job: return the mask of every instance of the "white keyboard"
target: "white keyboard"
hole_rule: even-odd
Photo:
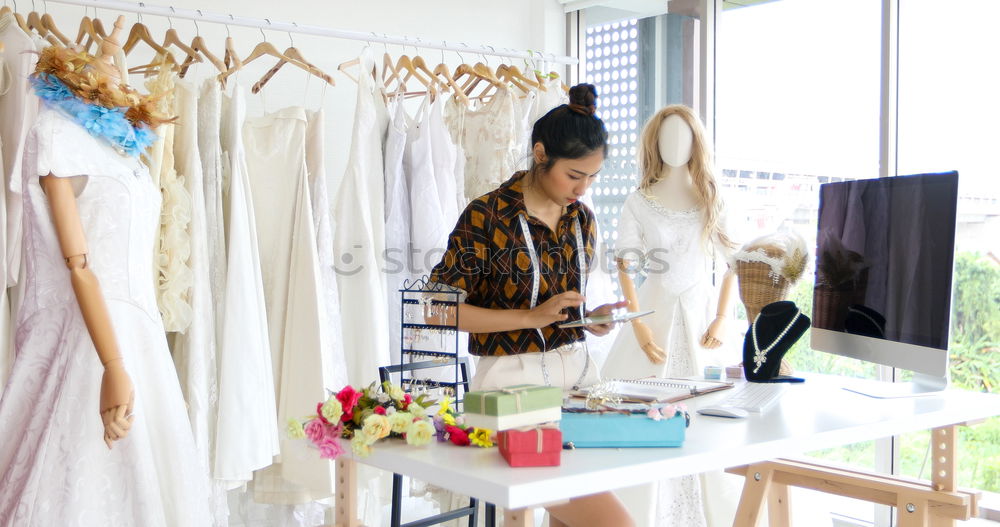
[[[759,383],[747,382],[742,385],[735,387],[732,392],[725,398],[714,406],[733,407],[742,409],[748,412],[760,413],[774,405],[788,387],[788,383]]]

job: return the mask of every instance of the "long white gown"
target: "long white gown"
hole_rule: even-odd
[[[236,86],[232,98],[225,98],[223,107],[211,106],[208,112],[222,111],[222,116],[208,117],[207,121],[221,124],[219,137],[225,152],[220,154],[223,173],[217,175],[216,181],[225,221],[216,227],[224,237],[224,260],[221,265],[225,271],[219,303],[223,315],[220,327],[218,355],[219,389],[218,415],[213,473],[215,478],[228,482],[228,488],[235,488],[253,479],[253,471],[267,467],[279,452],[279,437],[273,369],[253,200],[251,196],[242,133],[245,116],[245,108],[242,90]],[[216,80],[210,79],[212,87],[207,89],[211,96],[221,96]],[[224,193],[222,188],[223,178],[229,183]]]
[[[354,126],[347,168],[335,195],[334,252],[343,314],[344,348],[347,352],[348,378],[354,386],[364,386],[378,378],[377,367],[390,364],[389,332],[399,330],[388,326],[386,297],[381,293],[387,289],[386,277],[383,272],[386,229],[384,209],[385,205],[384,162],[383,149],[388,121],[388,114],[383,97],[369,74],[359,75],[358,92]],[[370,51],[366,50],[361,57],[360,72],[370,72],[374,65]]]
[[[406,178],[411,212],[410,237],[412,247],[410,265],[411,278],[418,278],[429,275],[431,270],[438,262],[443,254],[452,225],[447,225],[442,214],[443,210],[437,185],[432,149],[430,102],[425,98],[415,117],[409,121],[405,151],[403,161],[403,168]]]
[[[183,333],[173,333],[169,335],[172,353],[187,406],[198,451],[198,459],[207,472],[213,463],[218,413],[218,380],[216,350],[216,318],[210,279],[210,261],[208,249],[208,232],[216,227],[207,224],[204,190],[203,171],[198,141],[197,113],[198,95],[194,86],[185,80],[176,80],[174,95],[179,125],[174,130],[173,150],[175,171],[190,197],[191,212],[187,230],[190,245],[191,289],[188,297],[192,310],[191,322]],[[223,487],[212,479],[209,490],[211,508],[215,525],[224,527],[227,523],[228,508]]]
[[[401,295],[399,290],[409,277],[407,256],[410,242],[410,230],[411,214],[409,192],[403,166],[407,135],[407,117],[404,110],[402,97],[397,97],[391,104],[389,110],[391,117],[387,127],[384,150],[385,198],[384,219],[385,223],[386,279],[386,303],[388,312],[389,352],[395,361],[401,345],[400,325],[401,321]],[[452,201],[457,202],[453,194]]]
[[[653,332],[654,341],[668,353],[664,364],[652,364],[641,349],[630,326],[621,329],[602,370],[602,378],[678,377],[696,375],[701,369],[701,363],[710,353],[700,347],[698,340],[713,317],[718,294],[713,285],[713,269],[724,270],[727,254],[723,248],[715,246],[704,249],[702,242],[703,217],[701,210],[673,211],[665,208],[654,199],[636,190],[626,198],[618,228],[619,235],[615,251],[617,257],[645,264],[647,277],[637,291],[641,309],[652,309],[656,312],[643,319]],[[640,526],[664,527],[678,525],[695,527],[706,525],[701,488],[697,476],[687,476],[626,489],[618,492]]]
[[[289,107],[261,117],[245,120],[243,136],[260,250],[262,273],[276,389],[278,424],[302,416],[327,396],[327,388],[333,384],[327,378],[326,333],[323,329],[326,319],[322,281],[318,258],[305,151],[307,122],[306,111],[300,107]],[[280,461],[256,473],[254,479],[254,499],[262,503],[294,504],[328,497],[333,495],[333,463],[320,459],[304,442],[280,434]]]
[[[0,429],[5,434],[0,449],[0,526],[99,525],[142,526],[186,526],[210,524],[206,495],[207,476],[197,460],[196,448],[157,306],[150,272],[159,219],[160,194],[145,167],[132,158],[123,157],[55,110],[43,110],[28,137],[24,160],[25,266],[24,298],[18,319],[16,342],[18,353],[0,403]],[[50,173],[58,177],[86,175],[86,180],[79,181],[78,210],[89,250],[88,264],[98,278],[124,362],[135,388],[134,423],[128,436],[108,451],[98,410],[103,369],[81,315],[38,176]]]
[[[326,347],[322,350],[325,360],[327,389],[338,390],[348,383],[346,361],[344,347],[338,284],[335,271],[333,246],[332,213],[330,205],[328,186],[328,175],[325,168],[325,114],[322,109],[317,111],[306,111],[307,122],[305,151],[317,253],[322,287],[322,297],[326,319],[319,329],[326,332],[323,338]]]

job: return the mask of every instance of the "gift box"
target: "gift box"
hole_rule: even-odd
[[[561,405],[563,396],[561,388],[533,385],[518,385],[500,390],[484,392],[469,392],[463,397],[465,425],[499,431],[556,421],[561,418]]]
[[[646,447],[681,447],[684,441],[686,428],[689,422],[689,416],[684,412],[677,412],[673,417],[656,420],[643,413],[591,412],[564,412],[560,425],[564,442],[578,448],[606,447],[611,448]]]
[[[511,467],[532,467],[557,466],[561,465],[562,437],[561,431],[555,426],[548,427],[537,427],[529,429],[516,429],[503,431],[498,434],[498,441],[500,453]]]

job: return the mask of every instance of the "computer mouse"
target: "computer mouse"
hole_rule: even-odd
[[[697,410],[698,413],[705,415],[732,418],[746,418],[749,414],[748,412],[740,408],[724,406],[709,406]]]

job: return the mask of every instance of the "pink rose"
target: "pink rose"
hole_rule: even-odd
[[[318,446],[320,453],[320,457],[324,459],[335,459],[341,455],[344,451],[338,439],[328,437],[323,439],[323,440]]]
[[[413,401],[411,396],[408,392],[404,395],[403,402],[403,408],[404,412]]]
[[[328,420],[324,417],[322,413],[322,409],[323,403],[321,403],[323,402],[317,403],[317,408],[316,410],[318,419],[322,421],[323,423],[330,424]]]
[[[386,415],[386,410],[384,407],[380,406],[376,406],[373,410],[375,414],[380,415]]]
[[[647,417],[656,421],[660,421],[663,417],[659,409],[654,407],[655,408],[650,408],[647,412]]]
[[[343,430],[343,426],[338,424],[337,426],[326,426],[325,429],[326,434],[325,437],[326,440],[335,440],[341,437]]]
[[[312,442],[317,445],[323,440],[327,433],[327,427],[320,419],[313,419],[308,422],[304,428],[306,436]]]
[[[353,419],[353,409],[358,403],[363,394],[357,391],[352,386],[347,385],[335,396],[342,405],[343,413],[341,420],[343,423]]]

